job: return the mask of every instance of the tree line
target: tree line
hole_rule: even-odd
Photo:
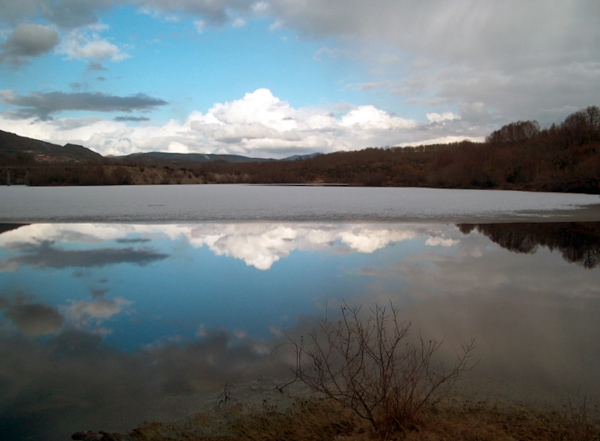
[[[508,124],[493,132],[481,143],[466,141],[457,143],[407,147],[366,148],[360,151],[338,152],[292,161],[281,161],[230,163],[220,161],[200,164],[193,163],[155,167],[133,162],[117,163],[109,159],[81,164],[37,166],[29,169],[27,185],[102,185],[204,183],[297,184],[315,184],[324,183],[363,186],[401,186],[447,188],[506,189],[542,191],[600,193],[600,109],[595,105],[569,115],[562,123],[542,129],[537,121],[519,121]],[[0,184],[4,177],[0,172]]]

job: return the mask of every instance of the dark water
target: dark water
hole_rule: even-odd
[[[450,359],[473,338],[479,363],[461,387],[463,391],[488,398],[524,400],[534,404],[559,406],[575,395],[600,400],[600,268],[600,222],[489,223],[476,225],[472,219],[565,220],[594,214],[593,199],[573,195],[539,195],[499,192],[432,192],[386,192],[393,189],[293,189],[230,186],[224,187],[186,187],[175,203],[173,188],[157,187],[152,199],[145,188],[117,196],[114,189],[20,189],[1,192],[0,220],[40,221],[34,224],[0,224],[0,430],[2,440],[66,440],[77,430],[127,431],[149,418],[182,418],[197,409],[189,404],[199,394],[261,379],[288,379],[293,358],[285,349],[286,335],[303,335],[325,311],[334,316],[343,301],[353,306],[396,305],[414,334],[444,342],[439,354]],[[318,220],[302,222],[306,212]],[[229,208],[233,222],[223,221]]]

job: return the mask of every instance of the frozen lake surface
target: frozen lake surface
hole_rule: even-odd
[[[482,222],[569,220],[600,220],[600,196],[593,195],[474,190],[447,190],[420,188],[378,188],[225,185],[199,185],[193,186],[55,187],[0,187],[0,222],[155,222],[249,221],[272,220],[297,221],[400,221],[404,222],[423,221],[463,222],[475,219]]]

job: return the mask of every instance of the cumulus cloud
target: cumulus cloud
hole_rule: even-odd
[[[405,129],[414,128],[417,124],[416,122],[388,114],[388,113],[371,105],[357,107],[342,117],[341,122],[342,126],[350,126],[362,129],[388,130],[399,129]]]
[[[19,24],[1,46],[3,50],[3,57],[15,64],[21,63],[25,61],[29,58],[42,55],[51,51],[56,47],[59,41],[58,33],[53,29],[49,27],[35,24]]]
[[[217,103],[205,113],[195,112],[188,119],[189,128],[198,138],[203,140],[203,147],[212,146],[212,152],[251,154],[262,156],[270,156],[272,152],[279,151],[284,155],[314,151],[327,152],[335,150],[350,150],[365,147],[365,142],[371,142],[367,145],[392,145],[401,142],[407,135],[404,131],[417,127],[417,122],[394,116],[372,106],[351,107],[346,113],[336,117],[330,109],[318,108],[293,108],[289,103],[278,98],[269,89],[258,89],[240,99],[224,103]]]
[[[67,41],[63,52],[72,58],[88,58],[98,60],[104,60],[119,61],[129,57],[127,55],[122,53],[117,46],[114,45],[105,40],[95,39],[96,40],[82,42],[73,40]]]
[[[41,120],[50,120],[53,114],[65,111],[119,112],[130,112],[135,110],[146,111],[152,110],[157,107],[167,105],[166,101],[140,93],[135,95],[125,96],[108,95],[101,93],[91,93],[83,92],[75,93],[55,92],[43,93],[39,92],[21,95],[10,91],[0,91],[0,100],[4,103],[19,108],[8,115],[13,119],[37,118]]]
[[[449,112],[445,112],[441,114],[437,113],[427,113],[426,116],[427,118],[430,122],[439,123],[446,121],[452,121],[458,119],[460,119],[460,116],[453,114],[455,113]]]
[[[99,32],[109,29],[106,25],[98,24],[83,28],[79,28],[70,32],[58,48],[58,52],[64,54],[73,59],[88,59],[95,60],[96,63],[100,61],[121,61],[129,57],[129,55],[121,51],[121,49],[100,36]]]
[[[119,111],[149,110],[167,103],[162,100],[141,94],[128,97],[113,96],[96,93],[38,93],[22,96],[10,91],[0,92],[0,101],[21,108],[0,118],[0,127],[62,145],[71,142],[83,145],[104,155],[109,154],[122,155],[136,152],[168,150],[195,153],[239,154],[258,157],[279,157],[318,152],[326,153],[338,150],[355,150],[370,146],[403,145],[413,142],[422,143],[438,137],[442,130],[436,125],[399,117],[372,106],[346,106],[341,110],[336,107],[294,107],[288,102],[273,95],[271,90],[262,88],[246,94],[241,99],[215,104],[205,112],[193,111],[183,123],[175,120],[139,126],[127,126],[127,122],[146,121],[141,118],[120,116],[113,120],[74,119],[51,121],[52,115],[64,110]],[[463,126],[455,125],[455,136],[476,140],[488,134],[465,131]],[[34,125],[30,124],[34,118],[42,119]],[[445,122],[455,123],[459,120]]]

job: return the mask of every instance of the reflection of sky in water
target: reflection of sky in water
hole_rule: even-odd
[[[107,342],[125,349],[133,349],[169,338],[193,338],[205,328],[223,328],[237,334],[265,338],[274,329],[280,329],[298,316],[314,314],[329,298],[350,300],[354,297],[384,287],[389,280],[382,278],[374,283],[371,274],[388,263],[401,261],[404,255],[427,244],[440,248],[451,245],[453,240],[441,234],[430,239],[416,225],[398,229],[376,224],[339,226],[302,224],[298,225],[256,224],[174,226],[68,225],[37,224],[8,232],[1,236],[2,254],[0,282],[5,293],[23,309],[25,304],[38,304],[52,308],[64,318],[63,325],[101,334]],[[23,327],[23,321],[11,320],[18,329]]]
[[[456,226],[419,224],[332,224],[208,223],[191,225],[33,224],[0,234],[0,350],[4,357],[2,384],[11,385],[0,400],[0,430],[20,438],[14,426],[34,417],[50,425],[67,422],[57,416],[71,411],[74,421],[113,421],[117,413],[138,422],[146,406],[160,397],[220,388],[227,381],[246,381],[275,373],[270,350],[282,340],[281,331],[302,332],[303,317],[322,316],[325,304],[333,312],[343,300],[352,305],[386,304],[392,301],[423,336],[444,341],[443,351],[452,354],[464,343],[476,338],[479,375],[493,377],[529,393],[529,387],[565,395],[581,388],[594,400],[600,395],[600,354],[596,349],[600,328],[600,271],[564,261],[560,253],[539,245],[534,253],[511,253],[478,232],[463,234]],[[509,230],[488,231],[514,245],[516,234]]]

